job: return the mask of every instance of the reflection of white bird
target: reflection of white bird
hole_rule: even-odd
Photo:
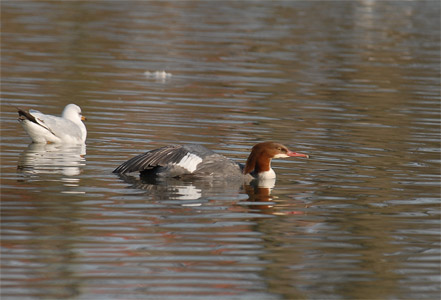
[[[85,125],[82,121],[86,119],[82,115],[80,107],[74,104],[68,104],[64,109],[61,117],[44,114],[36,110],[30,110],[28,112],[18,108],[19,120],[25,130],[31,138],[34,143],[46,143],[50,142],[54,143],[81,144],[85,143],[87,132]]]
[[[31,143],[25,151],[20,156],[17,167],[20,173],[29,175],[36,174],[61,174],[67,176],[74,176],[80,174],[80,168],[85,164],[85,158],[83,157],[86,153],[86,144],[78,145],[49,144]]]

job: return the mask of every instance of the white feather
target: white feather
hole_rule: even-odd
[[[197,168],[198,164],[202,162],[203,159],[196,155],[191,153],[187,153],[182,159],[179,163],[176,164],[176,165],[184,168],[191,172],[194,172]]]
[[[269,169],[271,170],[258,173],[258,180],[265,180],[272,179],[276,178],[276,175],[273,169],[271,168]]]

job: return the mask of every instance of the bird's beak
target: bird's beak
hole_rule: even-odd
[[[84,121],[88,120],[87,119],[85,116],[81,116],[81,120]]]
[[[300,157],[309,158],[309,155],[300,153],[294,152],[289,151],[287,154],[288,156],[293,157]]]

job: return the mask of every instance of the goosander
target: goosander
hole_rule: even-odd
[[[263,142],[257,144],[253,147],[245,165],[237,163],[200,145],[191,144],[187,145],[170,145],[149,151],[134,157],[125,162],[115,169],[112,173],[126,174],[124,173],[139,172],[143,176],[173,177],[178,178],[194,177],[199,178],[207,177],[214,178],[230,178],[235,179],[246,176],[250,179],[254,178],[260,180],[275,179],[276,175],[271,166],[271,158],[303,157],[308,158],[309,156],[305,154],[290,151],[286,146],[275,142]]]
[[[74,104],[68,104],[64,109],[60,117],[44,114],[39,111],[31,109],[32,110],[27,111],[17,108],[19,116],[18,119],[27,133],[31,138],[34,143],[54,143],[77,144],[84,144],[87,136],[87,131],[83,121],[87,119],[82,115],[81,108]]]

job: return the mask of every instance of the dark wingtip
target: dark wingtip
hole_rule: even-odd
[[[125,172],[121,170],[122,165],[119,166],[115,169],[112,171],[112,173],[117,174],[124,174]]]
[[[21,118],[26,116],[26,111],[18,107],[15,107],[17,110],[19,117]]]
[[[38,123],[34,116],[32,116],[29,112],[22,109],[18,107],[16,107],[17,111],[18,111],[19,117],[20,120],[24,120],[26,119],[33,122],[38,124]]]

